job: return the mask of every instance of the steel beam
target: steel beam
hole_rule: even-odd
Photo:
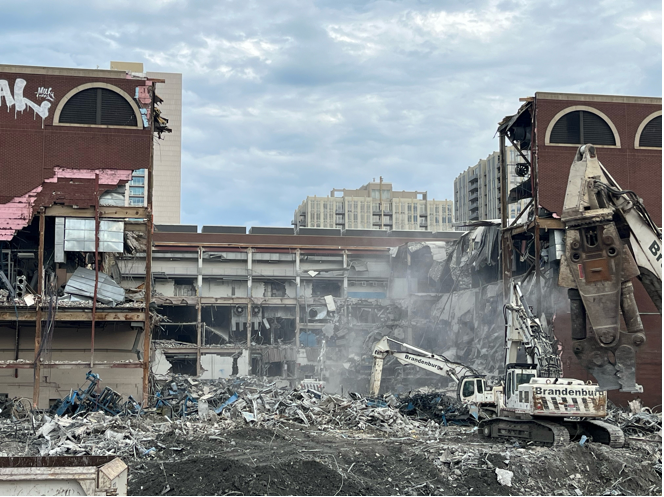
[[[54,362],[43,362],[37,366],[40,370],[40,366],[46,368],[61,369],[92,368],[91,363],[71,361],[73,362],[59,361]],[[130,368],[143,368],[143,362],[141,361],[114,362],[108,362],[102,361],[94,363],[94,368],[113,368],[117,369]],[[34,363],[21,361],[0,361],[0,369],[34,369]]]
[[[148,211],[146,207],[133,207],[111,206],[99,206],[99,215],[103,218],[113,218],[122,219],[126,218],[139,219],[146,219],[148,215]],[[72,217],[95,217],[95,208],[76,208],[71,206],[57,205],[45,208],[45,216]]]
[[[95,320],[98,322],[109,321],[145,321],[145,313],[133,311],[121,311],[115,310],[107,312],[97,312]],[[72,310],[68,311],[58,311],[56,315],[56,322],[61,321],[92,321],[92,315],[91,311]],[[31,309],[27,310],[23,309],[18,309],[18,321],[35,321],[36,326],[39,322],[41,310],[38,306],[37,309]],[[16,311],[4,310],[0,312],[0,322],[5,321],[16,322]]]
[[[156,83],[152,81],[151,90],[151,111],[150,115],[151,141],[149,167],[148,166],[147,177],[148,181],[146,219],[146,255],[144,311],[144,332],[143,355],[143,371],[142,400],[143,406],[147,406],[149,402],[149,389],[150,355],[152,333],[150,315],[151,287],[152,275],[151,271],[152,261],[153,225],[153,201],[154,179],[154,119],[156,91]]]
[[[44,241],[45,219],[44,209],[42,208],[39,213],[39,236],[38,259],[38,287],[37,289],[38,297],[35,316],[34,366],[33,385],[33,408],[37,408],[39,404],[40,388],[40,363],[39,350],[41,345],[42,331],[42,312],[41,308],[44,291]]]

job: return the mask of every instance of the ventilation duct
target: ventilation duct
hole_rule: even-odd
[[[320,320],[326,318],[327,314],[327,308],[325,307],[320,306],[316,306],[314,307],[310,307],[308,310],[308,316],[309,320]]]

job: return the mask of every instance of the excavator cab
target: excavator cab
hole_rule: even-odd
[[[487,387],[485,377],[481,375],[467,375],[469,376],[464,376],[458,384],[457,389],[458,398],[465,403],[477,404],[490,403],[494,401],[493,394],[490,387]]]
[[[537,366],[534,364],[508,364],[506,367],[505,390],[505,402],[508,407],[513,407],[519,404],[519,408],[523,400],[519,395],[519,385],[529,384],[531,380],[537,378]]]

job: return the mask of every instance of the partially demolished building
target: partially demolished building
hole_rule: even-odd
[[[292,228],[251,228],[247,235],[244,227],[205,226],[199,234],[185,226],[156,226],[152,266],[155,294],[153,298],[158,316],[153,333],[155,352],[152,368],[154,373],[179,372],[211,379],[227,377],[232,374],[280,377],[294,384],[303,380],[326,381],[334,391],[341,379],[342,364],[360,358],[366,339],[373,331],[401,318],[389,290],[392,270],[390,251],[413,239],[432,238],[434,234],[374,232],[374,236],[354,236],[350,230],[343,234],[295,234]],[[118,263],[126,286],[139,288],[144,283],[145,259],[139,255],[123,257]],[[437,233],[436,243],[453,244],[461,232]]]
[[[638,191],[660,225],[661,147],[661,99],[539,93],[501,123],[501,175],[506,174],[505,147],[508,140],[522,156],[520,185],[502,195],[501,213],[508,213],[507,202],[530,202],[514,221],[475,221],[468,232],[442,232],[299,228],[211,226],[152,226],[151,203],[146,207],[125,207],[123,189],[136,169],[152,172],[154,138],[168,129],[156,106],[155,80],[125,72],[0,66],[0,101],[10,112],[0,114],[0,339],[0,395],[30,398],[34,406],[45,407],[79,386],[86,371],[95,369],[110,388],[140,401],[148,398],[151,376],[172,372],[214,379],[238,375],[277,376],[294,386],[305,380],[311,388],[325,381],[328,391],[367,391],[372,344],[384,335],[439,353],[490,375],[499,375],[504,365],[503,297],[511,279],[517,278],[546,329],[557,337],[565,375],[590,380],[570,350],[569,302],[557,283],[563,228],[559,216],[570,164],[577,146],[589,139],[600,148],[601,160],[623,186]],[[649,405],[661,404],[661,317],[634,283],[649,346],[640,353],[639,382],[644,385],[643,400]],[[392,363],[386,362],[385,387],[396,392],[440,382],[441,378]],[[611,398],[624,403],[632,396],[611,391]]]
[[[45,407],[79,384],[88,369],[103,370],[107,385],[140,400],[147,387],[149,355],[149,314],[150,284],[129,294],[122,288],[117,259],[130,252],[151,252],[151,203],[146,207],[124,207],[124,188],[134,170],[145,169],[151,175],[153,138],[168,129],[156,106],[160,102],[153,89],[156,81],[121,71],[87,70],[2,65],[0,69],[0,104],[8,110],[0,114],[0,335],[0,394],[31,398],[34,406]]]

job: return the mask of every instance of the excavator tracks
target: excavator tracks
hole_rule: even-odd
[[[569,443],[570,439],[568,430],[563,426],[553,422],[537,420],[521,420],[513,418],[499,417],[495,417],[481,422],[479,426],[480,433],[483,438],[514,438],[541,443],[551,446],[559,446]]]
[[[581,423],[582,429],[592,437],[593,441],[611,446],[615,448],[620,448],[624,446],[625,440],[624,434],[619,427],[599,420],[587,420],[582,422]]]
[[[481,421],[479,427],[479,433],[484,438],[512,438],[541,443],[551,446],[561,446],[570,442],[570,432],[575,433],[575,440],[583,434],[590,437],[594,442],[604,444],[614,448],[620,448],[624,446],[625,439],[624,434],[620,428],[607,422],[596,420],[588,420],[562,423],[553,421],[535,420],[523,420],[507,417],[497,417]]]

